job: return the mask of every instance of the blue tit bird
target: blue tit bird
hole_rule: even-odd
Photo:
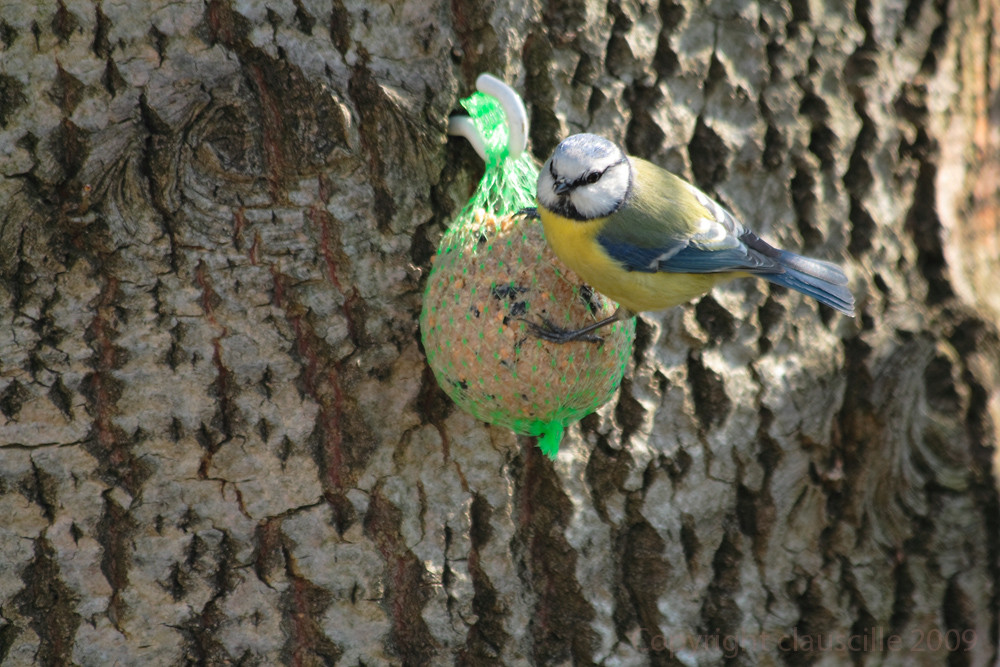
[[[563,331],[550,324],[531,326],[537,335],[553,341],[600,340],[590,332],[612,322],[630,317],[633,312],[674,307],[706,293],[717,283],[744,276],[757,276],[803,293],[847,315],[854,316],[854,297],[847,288],[847,277],[839,266],[773,247],[743,225],[715,201],[679,177],[643,159],[627,155],[616,143],[592,134],[577,134],[562,141],[542,168],[537,183],[537,204],[546,239],[555,254],[590,286],[623,306],[614,316],[576,331]]]

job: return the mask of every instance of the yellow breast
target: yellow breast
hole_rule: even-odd
[[[542,221],[546,239],[556,255],[586,283],[598,291],[634,312],[663,309],[687,302],[706,293],[718,282],[735,277],[731,273],[699,274],[628,271],[604,251],[596,238],[607,218],[579,221],[565,218],[539,205],[538,211]]]

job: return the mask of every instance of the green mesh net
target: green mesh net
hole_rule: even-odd
[[[508,134],[503,110],[495,98],[480,92],[460,101],[484,140],[486,169],[475,193],[451,226],[451,230],[471,221],[476,210],[489,211],[498,217],[514,213],[535,205],[535,190],[538,172],[528,153],[524,152],[516,159],[510,159],[508,147]]]
[[[424,350],[440,385],[459,406],[480,420],[507,427],[519,434],[537,436],[543,453],[555,457],[565,428],[590,413],[610,399],[619,386],[632,350],[634,319],[601,328],[602,344],[583,341],[558,344],[540,340],[530,332],[527,321],[544,321],[573,330],[612,315],[617,305],[583,285],[580,279],[562,265],[545,242],[540,222],[518,212],[533,205],[537,170],[527,153],[514,160],[509,156],[503,110],[495,99],[480,92],[462,101],[486,142],[486,170],[472,198],[445,232],[432,263],[420,320]]]

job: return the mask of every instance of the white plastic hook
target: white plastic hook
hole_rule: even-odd
[[[477,77],[477,89],[481,92],[495,97],[503,108],[508,128],[508,149],[510,157],[514,159],[519,158],[526,148],[528,123],[526,109],[520,96],[510,87],[502,81],[486,72]]]
[[[484,72],[477,79],[476,85],[478,90],[497,99],[503,109],[508,130],[508,155],[515,160],[522,155],[527,145],[528,122],[526,109],[520,96],[510,87],[499,79]],[[468,116],[454,116],[449,119],[448,134],[465,137],[484,161],[486,161],[485,142]]]
[[[463,115],[452,116],[449,120],[448,129],[448,135],[459,136],[466,138],[483,161],[486,162],[486,149],[484,140],[470,117]]]

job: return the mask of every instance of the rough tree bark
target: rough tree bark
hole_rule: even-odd
[[[997,266],[1000,169],[1000,4],[995,0],[726,1],[374,2],[363,0],[154,2],[0,2],[0,657],[4,664],[552,664],[995,664],[998,658],[1000,506],[993,462],[1000,419]],[[694,179],[770,239],[847,265],[861,310],[853,322],[763,283],[740,281],[686,307],[642,317],[634,364],[617,400],[573,430],[554,464],[524,440],[455,411],[427,370],[416,329],[424,278],[436,240],[470,193],[481,167],[467,145],[444,138],[445,119],[480,71],[493,71],[522,89],[532,116],[533,153],[542,159],[564,135],[585,129],[620,139],[634,152]]]

